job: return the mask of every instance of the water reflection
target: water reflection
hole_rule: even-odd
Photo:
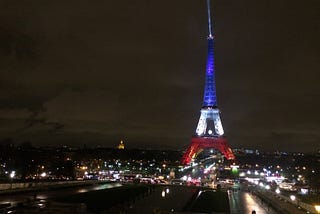
[[[108,183],[106,184],[99,185],[92,187],[92,186],[84,188],[81,188],[77,190],[77,193],[83,193],[88,192],[94,190],[92,191],[98,190],[111,189],[109,188],[119,187],[123,185],[119,183]]]
[[[169,194],[170,191],[168,187],[166,190],[167,195],[168,194]]]
[[[99,185],[93,188],[93,190],[99,190],[108,189],[116,187],[119,187],[123,185],[119,183],[113,183],[111,184],[107,184]]]
[[[161,193],[161,197],[164,197],[162,198],[166,197],[166,195],[170,193],[170,189],[168,188],[164,189],[163,189]]]

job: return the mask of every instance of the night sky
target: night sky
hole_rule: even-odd
[[[204,84],[207,47],[207,17],[205,0],[174,0],[150,1],[146,0],[126,1],[113,0],[109,1],[57,0],[53,1],[35,0],[31,1],[13,0],[3,0],[0,4],[0,140],[9,138],[18,143],[29,141],[34,145],[60,145],[65,144],[81,147],[85,144],[94,146],[115,147],[122,138],[128,147],[182,149],[189,145],[200,115]],[[272,0],[217,0],[212,3],[215,38],[215,59],[218,100],[223,125],[231,147],[236,148],[244,147],[270,151],[278,150],[311,152],[319,149],[320,135],[320,56],[320,1]]]

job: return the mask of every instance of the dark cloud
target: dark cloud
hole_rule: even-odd
[[[188,145],[198,120],[201,104],[206,56],[206,1],[170,1],[152,2],[144,0],[134,1],[23,1],[7,0],[0,3],[0,67],[1,71],[0,88],[0,138],[12,138],[23,141],[28,140],[39,144],[101,144],[105,146],[112,146],[121,139],[125,139],[130,146],[183,148]],[[312,151],[318,149],[319,127],[319,43],[320,32],[318,14],[320,3],[316,0],[305,2],[302,7],[300,1],[213,1],[215,40],[217,90],[224,128],[233,147],[252,147],[269,150],[282,149]]]

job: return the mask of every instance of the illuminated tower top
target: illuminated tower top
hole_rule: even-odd
[[[214,46],[213,41],[214,43],[214,38],[212,32],[211,22],[210,5],[210,0],[207,0],[208,23],[208,34],[209,32],[208,39],[208,52],[206,70],[206,74],[205,87],[204,92],[203,107],[216,107],[217,105],[217,98],[216,93],[215,78],[214,57]]]

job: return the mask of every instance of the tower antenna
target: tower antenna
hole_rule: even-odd
[[[209,38],[210,38],[214,37],[212,35],[211,20],[210,7],[210,0],[207,0],[207,6],[208,20],[208,24]]]

